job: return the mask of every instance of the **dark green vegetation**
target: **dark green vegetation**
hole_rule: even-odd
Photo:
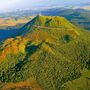
[[[72,88],[76,90],[90,90],[90,64],[90,33],[89,31],[85,31],[78,28],[65,19],[65,18],[57,16],[56,17],[46,16],[36,16],[33,20],[29,22],[21,29],[25,31],[24,35],[16,37],[17,38],[10,38],[6,40],[1,44],[0,51],[0,78],[1,84],[0,86],[1,90],[11,90],[16,90],[16,88],[20,90],[72,90]],[[29,87],[19,82],[25,82],[28,80],[33,81],[33,87],[32,84],[29,84]],[[86,82],[82,84],[84,85],[80,85],[78,89],[78,84],[75,87],[72,82],[75,80],[75,84],[79,82],[77,81]],[[16,83],[15,85],[11,87],[12,84],[9,85],[9,88],[7,84],[12,83]],[[34,88],[39,85],[39,88],[35,89],[32,88]],[[16,85],[19,83],[21,86]],[[72,86],[69,84],[72,83]],[[85,77],[86,79],[83,78]],[[6,88],[8,87],[9,89]]]

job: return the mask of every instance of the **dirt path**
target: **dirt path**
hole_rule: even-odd
[[[53,29],[60,30],[60,28],[55,28],[51,27],[39,26],[34,25],[34,27],[38,28],[47,29],[51,29],[49,30]]]

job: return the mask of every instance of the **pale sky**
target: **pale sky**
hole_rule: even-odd
[[[78,3],[76,4],[81,3],[85,3],[90,2],[90,0],[0,0],[0,12],[5,11],[7,11],[19,9],[32,8],[32,7],[35,8],[41,7],[44,6],[42,7],[50,6],[59,5],[57,6],[61,5],[59,6],[64,5],[69,5],[70,3],[70,5],[74,4]]]

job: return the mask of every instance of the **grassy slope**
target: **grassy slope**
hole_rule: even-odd
[[[36,16],[32,21],[28,23],[23,27],[26,31],[26,28],[30,33],[27,34],[22,37],[18,37],[15,39],[9,39],[4,42],[3,43],[0,49],[0,58],[3,58],[1,59],[0,70],[0,79],[2,82],[3,83],[7,82],[11,82],[15,83],[25,81],[31,78],[34,78],[35,82],[36,82],[45,90],[60,90],[62,89],[62,85],[67,82],[78,78],[82,75],[81,71],[85,68],[89,69],[89,65],[90,61],[89,62],[90,54],[90,39],[89,34],[90,32],[84,31],[77,28],[65,19],[61,17]]]
[[[90,90],[90,71],[89,71],[85,69],[84,69],[82,73],[82,76],[78,79],[71,81],[68,82],[63,85],[62,86],[63,89],[66,90]]]
[[[90,16],[89,18],[90,14],[90,11],[81,9],[64,9],[56,8],[52,8],[54,9],[50,9],[43,11],[42,12],[43,15],[47,15],[58,16],[56,15],[60,16],[64,16],[66,18],[75,25],[82,28],[89,30],[90,30]],[[53,12],[54,12],[54,13],[53,14]]]

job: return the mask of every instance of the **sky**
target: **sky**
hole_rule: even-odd
[[[30,9],[35,8],[45,7],[54,6],[60,6],[71,5],[75,4],[86,3],[90,2],[90,0],[0,0],[0,12],[5,12],[14,10],[21,9],[32,8]]]

